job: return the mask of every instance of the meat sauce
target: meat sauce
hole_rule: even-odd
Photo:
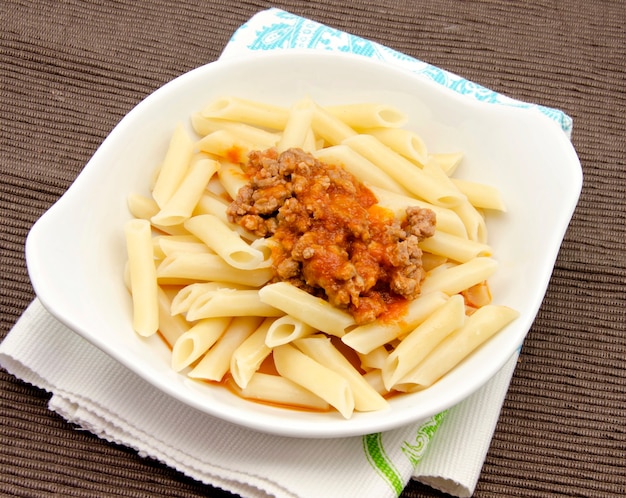
[[[342,167],[323,163],[299,149],[289,149],[279,154],[276,149],[250,152],[245,172],[249,180],[228,208],[229,219],[260,237],[271,237],[275,244],[272,256],[277,281],[286,281],[351,313],[359,325],[379,319],[388,320],[402,316],[408,302],[418,296],[425,271],[422,266],[422,252],[418,246],[420,241],[434,234],[436,219],[433,211],[416,207],[407,207],[405,219],[396,219],[392,212],[378,205],[373,193]]]

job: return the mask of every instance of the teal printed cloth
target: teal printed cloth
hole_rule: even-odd
[[[215,419],[164,394],[86,341],[49,315],[36,298],[0,345],[0,365],[16,376],[51,393],[49,407],[70,422],[107,440],[133,448],[141,455],[152,457],[199,481],[228,490],[244,497],[307,498],[357,496],[365,498],[390,498],[398,496],[412,477],[457,497],[471,496],[479,476],[517,359],[517,354],[480,390],[456,406],[425,421],[387,432],[341,439],[317,440],[279,437],[256,432]],[[500,105],[531,106],[505,97],[451,74],[377,44],[276,9],[259,12],[237,31],[224,50],[223,58],[259,50],[281,50],[301,48],[350,52],[400,65],[468,96]],[[560,111],[535,106],[540,111],[556,121],[568,135],[571,130],[571,119]]]
[[[489,103],[536,109],[557,123],[570,138],[572,130],[572,119],[560,110],[513,99],[447,71],[379,44],[279,9],[273,8],[258,14],[237,30],[222,53],[221,59],[237,53],[253,51],[268,51],[298,49],[319,50],[334,52],[349,53],[386,62],[406,69],[457,92],[480,101]]]

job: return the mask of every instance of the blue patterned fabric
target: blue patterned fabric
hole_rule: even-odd
[[[535,108],[558,124],[570,138],[573,124],[568,115],[559,110],[513,99],[456,75],[382,45],[276,8],[272,8],[258,14],[238,29],[233,36],[229,45],[243,46],[252,51],[265,51],[299,49],[309,49],[348,53],[392,63],[427,78],[452,90],[480,101],[524,108]]]

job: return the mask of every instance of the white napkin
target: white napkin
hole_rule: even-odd
[[[0,345],[0,364],[16,377],[52,393],[48,406],[69,421],[107,440],[134,448],[143,456],[150,456],[198,480],[247,497],[270,496],[296,498],[340,497],[353,496],[379,498],[398,496],[412,476],[457,496],[470,496],[477,480],[514,367],[515,358],[486,386],[466,401],[420,426],[409,426],[380,434],[334,440],[313,440],[278,437],[254,432],[208,416],[162,393],[57,321],[35,299]],[[427,444],[438,426],[432,444]],[[412,465],[419,460],[417,471]]]
[[[340,497],[351,496],[381,498],[399,496],[411,477],[457,497],[471,497],[478,479],[517,360],[517,352],[489,383],[465,401],[425,422],[383,433],[342,439],[316,440],[278,437],[259,433],[218,420],[185,405],[162,393],[90,344],[49,315],[36,298],[0,345],[0,365],[20,379],[53,393],[48,407],[69,421],[107,440],[134,448],[140,455],[154,458],[197,480],[251,498],[270,496],[296,498]],[[276,9],[260,12],[237,31],[225,49],[223,58],[249,50],[269,50],[307,47],[354,52],[401,64],[471,96],[506,105],[531,106],[501,96],[460,78],[376,44]],[[557,110],[538,108],[559,123],[568,135],[571,130],[571,119]]]

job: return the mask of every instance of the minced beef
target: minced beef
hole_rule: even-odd
[[[416,207],[407,207],[405,220],[396,219],[392,212],[379,206],[373,193],[348,172],[339,166],[319,162],[315,157],[298,149],[289,149],[279,154],[275,149],[250,152],[246,168],[249,183],[240,190],[228,209],[229,219],[260,237],[271,237],[278,244],[272,255],[277,280],[287,281],[352,313],[358,325],[388,316],[394,304],[413,299],[419,295],[424,273],[419,242],[434,234],[436,219],[433,211]]]

